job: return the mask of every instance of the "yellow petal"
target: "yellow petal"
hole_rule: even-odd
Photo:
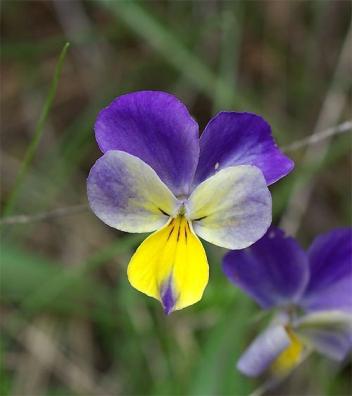
[[[133,287],[146,294],[161,301],[166,313],[181,309],[195,303],[200,300],[208,281],[209,271],[206,255],[203,246],[193,231],[191,225],[183,215],[171,219],[165,226],[148,237],[139,247],[132,257],[128,267],[128,279]]]
[[[285,329],[290,339],[291,343],[275,360],[271,366],[272,372],[277,375],[285,375],[297,365],[300,361],[304,348],[304,346],[300,340],[288,326]]]

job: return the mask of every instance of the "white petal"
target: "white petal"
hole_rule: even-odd
[[[283,326],[274,326],[268,328],[254,340],[240,358],[237,364],[237,368],[243,373],[252,377],[258,376],[265,371],[278,356],[289,346],[291,342],[289,337]]]
[[[262,237],[270,225],[272,216],[271,196],[262,173],[256,166],[242,165],[223,169],[200,184],[192,194],[187,204],[187,215],[193,222],[193,226],[196,233],[208,242],[230,249],[242,249],[248,247]]]
[[[104,222],[110,226],[126,232],[151,232],[165,225],[169,218],[177,213],[179,202],[150,166],[138,158],[125,152],[112,150],[106,153],[96,161],[89,174],[87,184],[89,204],[94,213]]]
[[[308,314],[298,319],[294,324],[296,333],[309,344],[319,352],[335,360],[340,360],[344,359],[346,355],[352,347],[352,315],[349,313],[341,311],[322,311],[320,312]]]

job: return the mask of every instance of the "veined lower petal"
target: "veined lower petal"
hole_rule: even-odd
[[[270,225],[272,213],[271,196],[262,173],[257,167],[249,165],[242,165],[223,169],[213,176],[201,183],[192,194],[187,203],[187,215],[193,222],[193,226],[196,233],[208,242],[230,249],[242,249],[248,247],[262,237]]]
[[[334,360],[343,360],[352,347],[352,315],[349,313],[341,311],[321,311],[305,315],[300,318],[294,323],[295,327],[295,332],[309,345],[310,345],[319,352]]]
[[[128,268],[128,279],[133,287],[151,297],[158,299],[162,304],[167,314],[193,304],[201,299],[208,280],[208,265],[206,255],[203,246],[193,231],[191,225],[183,215],[171,219],[165,227],[149,236],[139,247],[131,259]]]
[[[98,159],[88,175],[87,188],[89,203],[92,210],[101,220],[110,226],[123,231],[136,233],[141,232],[150,232],[160,228],[167,223],[169,217],[176,213],[180,204],[173,194],[161,180],[153,169],[139,158],[124,152],[116,150],[111,150]]]

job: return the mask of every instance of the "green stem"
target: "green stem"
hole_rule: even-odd
[[[56,93],[65,57],[70,44],[67,42],[61,51],[56,67],[49,91],[36,126],[33,138],[28,147],[18,173],[13,187],[3,211],[3,216],[8,216],[12,211],[15,205],[20,189],[20,187],[28,172],[29,167],[33,159],[40,141],[43,134],[44,126],[53,103]]]

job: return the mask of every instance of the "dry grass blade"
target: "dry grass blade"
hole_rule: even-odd
[[[350,120],[321,132],[315,133],[307,137],[292,143],[282,148],[285,153],[286,152],[293,151],[314,144],[318,143],[333,136],[341,134],[348,132],[352,130],[352,120]]]
[[[30,215],[23,214],[14,216],[6,217],[0,220],[0,225],[21,224],[31,223],[33,222],[50,220],[54,218],[66,216],[81,213],[88,209],[88,204],[79,204],[71,206],[56,209],[47,212]]]
[[[347,81],[349,76],[351,63],[350,50],[352,42],[352,27],[351,25],[343,44],[330,87],[325,97],[316,125],[316,130],[322,130],[325,126],[335,124],[339,119],[347,103],[347,94],[340,84],[340,81]],[[315,184],[315,180],[312,176],[310,183],[302,183],[302,180],[298,178],[293,188],[286,212],[282,219],[280,226],[286,230],[290,235],[295,235],[302,222],[303,217],[308,207]],[[305,170],[313,165],[318,165],[325,157],[328,151],[330,141],[333,135],[329,135],[318,145],[312,146],[308,145],[300,164],[301,170]]]
[[[4,331],[16,339],[16,341],[20,344],[37,360],[40,365],[44,366],[53,365],[52,369],[70,388],[79,394],[84,395],[88,394],[93,395],[110,395],[115,393],[112,390],[104,388],[95,383],[94,379],[87,373],[83,362],[79,361],[78,357],[67,357],[60,346],[55,339],[46,332],[37,326],[27,323],[21,319],[24,331],[14,335],[12,328],[7,321],[3,321],[2,326]]]

